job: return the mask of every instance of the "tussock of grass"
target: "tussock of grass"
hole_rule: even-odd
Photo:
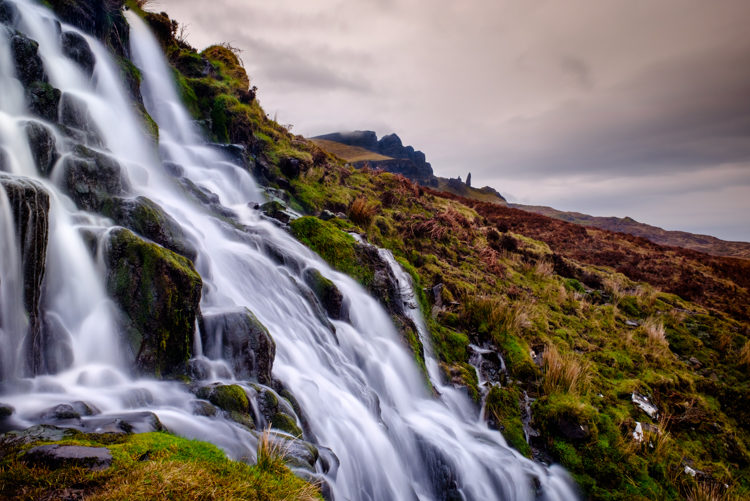
[[[543,391],[547,394],[557,393],[557,392],[574,394],[581,390],[585,390],[589,382],[588,364],[582,363],[577,357],[568,354],[562,355],[554,345],[548,345],[545,350],[543,356],[544,373],[543,386]]]

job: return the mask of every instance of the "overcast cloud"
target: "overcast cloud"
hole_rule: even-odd
[[[370,129],[381,135],[396,131],[406,143],[424,151],[438,175],[453,177],[471,172],[474,185],[491,185],[514,201],[602,215],[628,216],[660,227],[712,234],[727,239],[750,241],[750,28],[750,4],[745,0],[464,0],[273,0],[158,0],[151,5],[188,25],[189,41],[198,48],[226,40],[244,51],[242,57],[266,111],[305,136],[341,130]]]

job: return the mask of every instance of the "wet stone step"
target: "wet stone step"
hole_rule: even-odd
[[[44,445],[32,448],[24,454],[23,460],[29,464],[36,466],[43,466],[54,469],[66,467],[83,467],[98,471],[104,470],[110,467],[112,462],[112,456],[108,448],[76,446]]]

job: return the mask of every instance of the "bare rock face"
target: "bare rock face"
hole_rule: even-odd
[[[39,184],[29,179],[4,176],[0,176],[0,189],[4,189],[12,211],[18,240],[20,244],[24,286],[24,304],[29,317],[29,330],[28,343],[25,349],[26,361],[29,372],[33,375],[45,372],[46,363],[40,311],[48,241],[50,200],[47,191]]]
[[[245,379],[253,379],[263,384],[270,384],[272,380],[271,372],[275,354],[275,344],[269,332],[248,309],[243,308],[232,311],[210,314],[204,314],[201,323],[202,340],[204,348],[209,356],[222,358],[232,362],[233,371],[237,377]]]
[[[74,32],[64,32],[62,35],[62,49],[64,54],[79,65],[87,76],[92,77],[96,62],[95,57],[87,41],[80,35]]]

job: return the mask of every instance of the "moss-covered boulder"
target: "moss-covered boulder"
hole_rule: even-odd
[[[108,269],[107,284],[108,290],[126,316],[126,329],[128,341],[133,353],[136,367],[140,373],[164,376],[184,373],[191,351],[192,338],[201,295],[202,281],[189,260],[156,244],[146,241],[125,228],[117,228],[110,232],[105,255]]]
[[[187,239],[180,225],[156,203],[145,197],[140,196],[133,199],[128,198],[114,197],[105,201],[100,212],[114,220],[117,224],[127,228],[144,237],[168,249],[189,259],[194,262],[197,256],[197,252],[195,248]]]
[[[231,365],[235,376],[244,379],[252,379],[264,384],[270,384],[272,379],[271,372],[275,354],[275,344],[270,334],[266,328],[255,316],[252,312],[245,308],[235,310],[204,314],[201,320],[201,333],[204,350],[209,357],[226,359]]]
[[[244,389],[238,385],[224,385],[218,384],[200,388],[197,393],[197,397],[207,400],[216,406],[228,412],[236,412],[247,413],[250,409],[250,403]]]
[[[306,284],[309,286],[325,309],[329,316],[334,319],[346,319],[346,314],[343,303],[343,295],[333,282],[326,278],[317,269],[307,268],[303,275]]]
[[[128,187],[128,183],[117,160],[103,153],[98,152],[81,145],[74,147],[74,152],[63,161],[63,186],[79,208],[95,212],[100,212],[111,197],[123,194]]]

